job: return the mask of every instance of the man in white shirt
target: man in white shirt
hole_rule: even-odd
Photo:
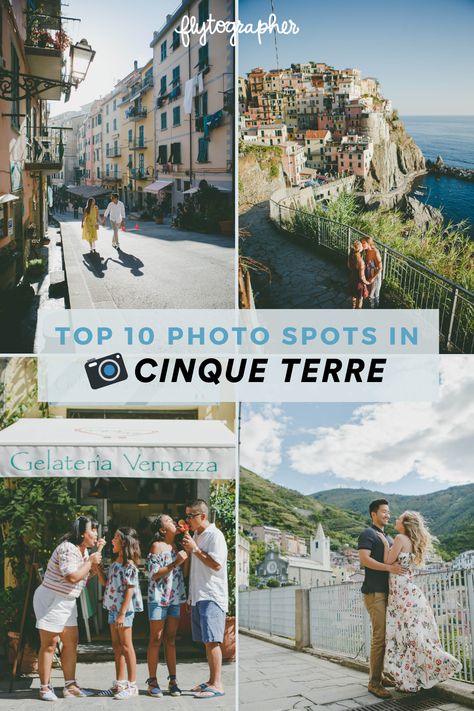
[[[226,614],[228,607],[227,560],[227,545],[223,534],[209,519],[209,510],[205,501],[198,499],[186,507],[186,517],[193,537],[187,532],[183,538],[183,545],[191,560],[189,584],[189,601],[191,608],[192,640],[204,642],[210,673],[209,680],[194,687],[195,698],[211,698],[224,695],[221,675],[222,663],[222,652],[221,647],[224,637]]]
[[[113,235],[112,246],[119,250],[118,231],[124,222],[126,216],[124,203],[120,201],[117,193],[113,193],[111,196],[111,200],[106,209],[102,221],[103,226],[107,217],[110,217],[110,220],[113,231]]]

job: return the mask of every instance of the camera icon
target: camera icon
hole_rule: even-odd
[[[90,385],[92,389],[97,389],[128,379],[128,374],[121,354],[114,354],[101,358],[88,360],[85,365],[86,372]]]

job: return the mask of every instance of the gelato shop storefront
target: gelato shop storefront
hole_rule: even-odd
[[[159,514],[165,513],[177,520],[184,518],[186,505],[198,498],[209,501],[212,488],[235,478],[235,435],[224,422],[212,420],[58,418],[24,418],[0,431],[0,474],[15,487],[15,481],[30,479],[45,483],[45,496],[49,479],[56,477],[68,481],[67,487],[80,507],[93,513],[99,523],[99,533],[108,541],[103,553],[105,564],[112,559],[111,540],[117,527],[132,527],[137,531],[141,552],[140,573],[142,592],[146,596],[148,581],[143,567],[155,532],[155,521]],[[92,577],[79,601],[81,640],[85,643],[108,638],[108,627],[102,607],[102,589],[96,577]],[[138,615],[136,632],[139,638],[145,639],[149,631],[145,614]],[[183,614],[180,636],[189,639],[189,619]]]

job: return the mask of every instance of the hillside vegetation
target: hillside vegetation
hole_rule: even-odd
[[[411,496],[392,494],[385,494],[379,491],[345,488],[330,490],[313,494],[313,498],[318,502],[350,510],[362,515],[366,514],[368,503],[375,498],[385,498],[389,501],[393,522],[397,516],[405,510],[410,509],[420,511],[426,519],[432,533],[438,537],[442,547],[450,558],[465,550],[474,549],[474,484],[467,485],[451,487],[445,490],[423,495]]]
[[[247,469],[241,467],[239,510],[239,520],[245,530],[255,525],[271,525],[308,539],[315,533],[318,523],[322,523],[325,533],[331,537],[331,546],[334,551],[345,545],[355,546],[359,534],[367,524],[367,516],[342,510],[334,505],[320,502],[313,498],[264,479]]]

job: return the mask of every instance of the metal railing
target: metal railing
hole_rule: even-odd
[[[457,658],[462,663],[462,669],[456,677],[463,681],[474,682],[474,570],[428,573],[422,573],[414,577],[414,582],[422,590],[433,610],[443,648]],[[368,660],[370,645],[370,624],[368,615],[365,609],[359,583],[346,583],[339,585],[310,589],[310,639],[312,647],[323,650]]]
[[[383,265],[383,286],[389,302],[393,302],[395,307],[401,307],[419,309],[438,309],[440,336],[447,349],[462,353],[474,353],[474,293],[466,289],[379,241],[374,240],[381,253]],[[325,249],[342,256],[348,255],[352,241],[368,236],[355,228],[303,210],[270,200],[270,219],[288,234],[303,238],[316,247]]]
[[[294,587],[247,591],[239,592],[239,626],[242,630],[257,631],[294,640],[297,628],[315,649],[368,661],[370,646],[370,621],[364,605],[360,582],[323,586],[304,590]],[[439,632],[441,645],[461,662],[462,668],[456,678],[474,684],[474,569],[425,573],[415,576],[414,581],[426,597],[433,611]],[[296,606],[296,594],[309,594],[309,615],[297,621],[297,615],[304,615],[303,605]]]
[[[272,635],[284,637],[291,639],[295,639],[295,623],[296,587],[270,588],[265,590],[245,591],[239,593],[239,627],[260,631]]]
[[[66,136],[69,129],[62,127],[45,127],[40,130],[27,141],[27,145],[25,166],[27,170],[55,167],[60,170],[62,166],[63,159],[66,142]]]

